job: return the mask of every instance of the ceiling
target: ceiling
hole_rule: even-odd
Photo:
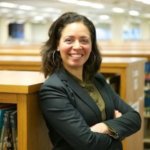
[[[130,10],[138,11],[139,14],[135,13],[134,17],[139,18],[145,18],[150,19],[150,0],[144,0],[148,3],[146,4],[138,1],[140,0],[85,0],[83,5],[83,1],[79,0],[0,0],[0,17],[6,17],[13,20],[13,19],[20,20],[32,20],[44,21],[53,20],[57,17],[64,12],[69,11],[75,11],[83,14],[96,21],[100,19],[104,19],[105,20],[109,17],[118,13],[111,11],[115,7],[123,8],[125,11],[119,14],[123,15],[130,16],[129,13]],[[7,3],[3,8],[3,3],[1,2],[5,2],[17,4],[18,5],[11,8]],[[19,7],[23,5],[24,6],[25,5],[34,7],[33,9],[29,8],[22,7]],[[89,5],[87,6],[83,6],[85,3]],[[99,16],[103,16],[103,17],[104,18],[100,18]],[[91,2],[95,4],[88,3]],[[106,16],[103,15],[107,15],[109,16]]]

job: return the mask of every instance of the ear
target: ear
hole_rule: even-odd
[[[59,46],[58,46],[56,50],[56,51],[60,51]]]

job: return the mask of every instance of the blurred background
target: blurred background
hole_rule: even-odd
[[[65,12],[70,11],[75,11],[87,16],[87,17],[93,21],[96,27],[98,40],[105,41],[131,41],[129,40],[136,41],[146,41],[150,40],[150,0],[85,0],[87,1],[79,0],[0,0],[0,44],[10,43],[12,44],[18,42],[21,44],[39,43],[45,41],[47,38],[47,32],[49,27],[54,20],[60,15]]]

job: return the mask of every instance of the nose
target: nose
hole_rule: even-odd
[[[81,49],[81,45],[79,41],[77,39],[75,42],[74,40],[73,47],[75,49]]]

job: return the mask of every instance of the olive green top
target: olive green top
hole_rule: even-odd
[[[88,93],[95,102],[96,103],[98,107],[101,112],[102,116],[101,115],[102,119],[102,120],[106,120],[105,105],[104,101],[100,93],[96,87],[92,82],[85,82],[78,79],[79,83],[81,86],[82,87],[86,90],[87,90]]]
[[[106,120],[105,104],[103,99],[100,93],[94,84],[90,81],[86,82],[87,81],[83,81],[79,79],[71,74],[69,73],[72,77],[73,76],[73,77],[81,86],[82,87],[86,90],[93,100],[97,105],[99,109],[101,112],[101,116],[103,121]]]

